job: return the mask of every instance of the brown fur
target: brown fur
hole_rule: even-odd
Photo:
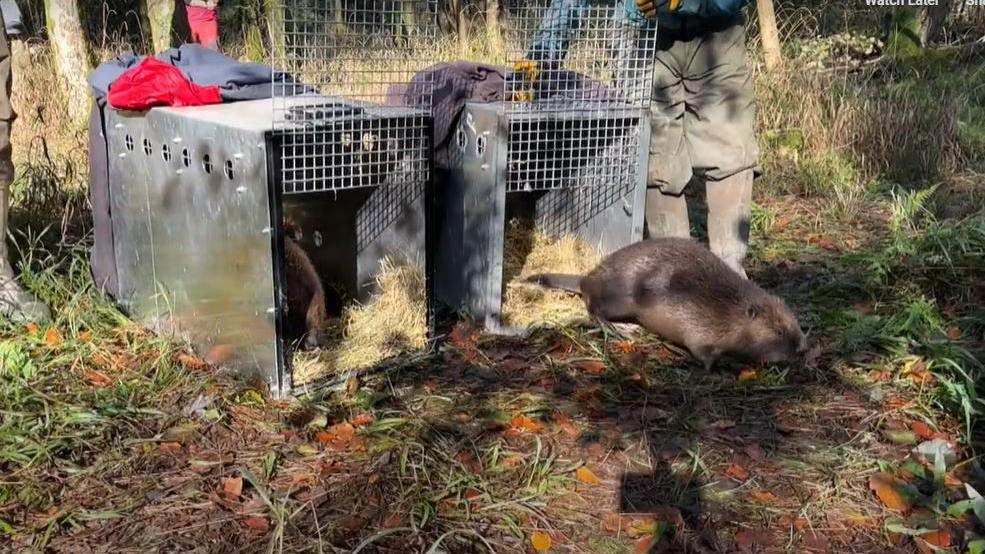
[[[327,323],[326,298],[322,282],[309,256],[291,236],[295,229],[293,222],[285,221],[285,264],[286,292],[288,308],[288,328],[300,330],[304,336],[306,346],[314,347],[322,344]]]
[[[636,323],[671,342],[683,345],[709,369],[723,356],[734,356],[753,363],[778,363],[803,361],[808,345],[796,318],[782,300],[766,292],[754,283],[740,276],[706,248],[691,239],[661,238],[639,242],[612,253],[585,276],[550,274],[536,275],[527,280],[543,286],[581,292],[589,313],[600,320],[616,323]]]

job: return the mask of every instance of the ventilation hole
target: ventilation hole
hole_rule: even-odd
[[[487,139],[485,136],[479,135],[476,140],[476,152],[478,157],[481,157],[486,153]]]
[[[125,146],[128,151],[133,151],[134,147],[134,141],[132,137],[129,134],[125,136]]]
[[[233,180],[234,176],[233,167],[233,163],[230,159],[224,162],[224,173],[227,179]]]
[[[190,166],[190,156],[189,152],[187,148],[183,148],[182,151],[182,162],[183,164],[186,168]]]
[[[166,162],[170,162],[172,157],[171,152],[170,146],[167,144],[163,144],[162,147],[162,153],[161,151],[162,159]]]
[[[213,170],[213,165],[210,156],[207,154],[203,156],[203,162],[202,160],[204,172],[208,174],[211,174]]]
[[[146,155],[150,156],[152,153],[152,146],[151,142],[147,138],[143,139],[143,150]]]
[[[467,137],[464,129],[458,128],[456,135],[456,142],[460,150],[461,150],[463,153],[467,145]]]

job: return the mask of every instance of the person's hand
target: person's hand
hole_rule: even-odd
[[[646,19],[653,19],[656,17],[658,9],[667,6],[671,12],[677,11],[681,3],[681,0],[635,0],[637,7]]]

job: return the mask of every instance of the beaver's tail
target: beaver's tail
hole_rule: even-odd
[[[580,275],[562,274],[539,274],[526,278],[525,282],[537,284],[543,287],[563,290],[581,295],[581,287],[580,285],[582,277]]]

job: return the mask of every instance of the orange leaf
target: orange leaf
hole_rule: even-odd
[[[25,325],[26,332],[30,334],[35,334],[39,331],[39,327],[36,323],[30,322]]]
[[[179,452],[181,451],[181,444],[177,442],[165,442],[158,445],[159,450],[172,453]]]
[[[338,448],[344,448],[350,445],[350,443],[354,443],[354,428],[351,424],[343,422],[330,427],[324,431],[321,431],[315,434],[315,440],[322,443]]]
[[[581,432],[567,415],[560,413],[556,413],[554,416],[555,423],[562,432],[571,439],[577,438]]]
[[[372,473],[367,480],[367,483],[371,485],[378,483],[381,479],[381,475],[378,473]]]
[[[518,456],[513,456],[505,458],[502,462],[503,467],[511,468],[519,466],[523,464],[523,459]]]
[[[237,499],[241,496],[243,487],[243,480],[240,476],[235,478],[227,478],[222,480],[222,489],[227,498],[232,500]]]
[[[184,353],[180,353],[176,358],[177,362],[186,369],[197,371],[205,369],[208,365],[206,361],[195,356]]]
[[[470,450],[464,449],[458,452],[455,456],[455,460],[462,464],[469,472],[475,475],[479,475],[482,474],[483,470],[482,464],[476,458]]]
[[[576,469],[576,476],[577,480],[583,483],[591,485],[598,485],[602,483],[601,479],[597,476],[589,469],[583,466]]]
[[[744,369],[739,373],[738,378],[738,382],[743,382],[754,381],[758,379],[758,374],[756,370],[750,369]]]
[[[751,497],[756,500],[763,503],[775,503],[779,501],[779,499],[776,495],[769,491],[754,491],[750,493]]]
[[[511,421],[511,428],[524,431],[537,432],[541,431],[543,428],[542,424],[525,416],[516,416]]]
[[[736,533],[734,537],[735,542],[740,548],[751,549],[757,541],[755,535],[752,531],[744,530]]]
[[[953,327],[947,331],[947,336],[949,340],[955,341],[959,340],[962,336],[962,332],[960,328]]]
[[[930,440],[934,435],[934,431],[930,428],[928,424],[920,421],[913,421],[910,426],[913,432],[915,433],[921,438],[925,440]]]
[[[108,376],[101,372],[93,370],[84,372],[83,379],[92,386],[99,388],[105,387],[112,383],[112,379]]]
[[[951,544],[951,537],[949,531],[945,529],[939,529],[935,531],[921,536],[923,540],[932,545],[942,548],[949,548]]]
[[[715,430],[719,431],[729,429],[735,427],[736,423],[730,420],[718,420],[707,425],[706,428],[710,430]]]
[[[902,483],[896,478],[890,474],[885,472],[880,472],[871,476],[869,482],[870,489],[874,490],[879,498],[888,509],[899,511],[907,511],[912,507],[911,502],[901,493]]]
[[[654,541],[654,537],[650,536],[645,536],[636,540],[634,544],[634,554],[648,554],[651,550],[653,546]]]
[[[463,493],[463,497],[468,500],[472,500],[482,495],[482,492],[474,488],[467,488]]]
[[[603,361],[591,360],[577,363],[576,367],[586,372],[586,373],[595,375],[600,374],[606,371],[607,367]]]
[[[79,334],[78,339],[82,342],[89,342],[91,341],[93,337],[93,333],[90,331],[84,331]]]
[[[260,531],[266,531],[269,527],[269,522],[266,517],[252,516],[254,517],[249,517],[242,520],[243,525],[253,530]]]
[[[229,361],[234,356],[234,350],[230,345],[222,344],[215,345],[206,355],[205,359],[209,364],[219,365]]]
[[[44,338],[45,344],[49,347],[55,347],[59,345],[62,341],[62,337],[58,330],[54,328],[49,328],[45,333]]]
[[[531,544],[537,552],[547,552],[552,546],[551,536],[543,532],[536,532],[530,537]]]
[[[738,464],[732,463],[726,471],[727,475],[739,481],[744,481],[748,479],[750,475],[748,471],[745,468]]]
[[[635,351],[636,347],[634,343],[630,341],[617,341],[613,343],[613,344],[616,349],[622,353],[627,354],[631,353]]]
[[[352,425],[356,427],[363,427],[371,424],[375,421],[375,417],[371,414],[367,413],[356,415],[351,421]]]
[[[403,516],[399,515],[393,515],[385,519],[382,523],[383,528],[394,528],[402,526],[404,522]]]
[[[602,520],[602,530],[611,533],[618,533],[622,528],[622,518],[620,514],[616,513],[609,513],[604,516]]]

